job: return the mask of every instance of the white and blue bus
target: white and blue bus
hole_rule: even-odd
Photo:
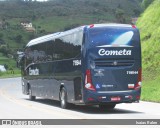
[[[52,34],[35,39],[31,40],[26,46],[22,60],[21,58],[22,80],[22,89],[23,93],[29,95],[30,100],[35,100],[36,97],[42,97],[48,99],[59,100],[62,108],[67,108],[69,104],[84,105],[99,105],[100,108],[113,109],[117,104],[122,103],[128,103],[137,102],[140,100],[141,90],[141,69],[141,51],[140,36],[139,31],[136,26],[124,24],[94,24],[80,27],[66,31]]]

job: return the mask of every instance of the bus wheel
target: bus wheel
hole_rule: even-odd
[[[61,108],[66,109],[68,107],[67,98],[67,93],[65,88],[62,88],[60,92],[60,100]]]
[[[32,91],[30,87],[28,91],[29,91],[29,98],[32,102],[33,101],[37,98],[34,96],[32,96]]]
[[[116,105],[117,104],[108,104],[106,105],[99,105],[99,108],[102,109],[114,109]]]

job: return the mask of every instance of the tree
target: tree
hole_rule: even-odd
[[[9,50],[6,45],[2,45],[0,48],[0,52],[4,54],[3,55],[7,56],[9,52]]]
[[[155,0],[143,0],[142,3],[142,5],[141,5],[144,10]]]
[[[13,1],[14,2],[23,2],[25,0],[5,0],[11,2]]]
[[[0,39],[2,39],[4,35],[3,33],[0,33]]]
[[[141,12],[139,9],[134,9],[133,11],[136,16],[139,16]]]
[[[22,43],[22,35],[18,35],[15,37],[15,41],[18,43]]]
[[[32,16],[32,20],[33,22],[36,18],[36,15],[34,13]]]
[[[123,10],[119,8],[117,8],[115,12],[115,16],[116,16],[118,22],[121,23],[125,23],[125,21],[124,10]]]

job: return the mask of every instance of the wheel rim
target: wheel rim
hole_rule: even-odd
[[[62,89],[61,96],[61,103],[64,107],[65,103],[65,93]]]

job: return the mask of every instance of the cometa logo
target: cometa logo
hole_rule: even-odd
[[[129,55],[127,56],[131,55],[131,52],[133,51],[124,49],[122,50],[110,50],[100,49],[98,52],[100,56],[103,56],[108,55],[106,56],[113,55],[121,55],[119,56],[124,55]]]

